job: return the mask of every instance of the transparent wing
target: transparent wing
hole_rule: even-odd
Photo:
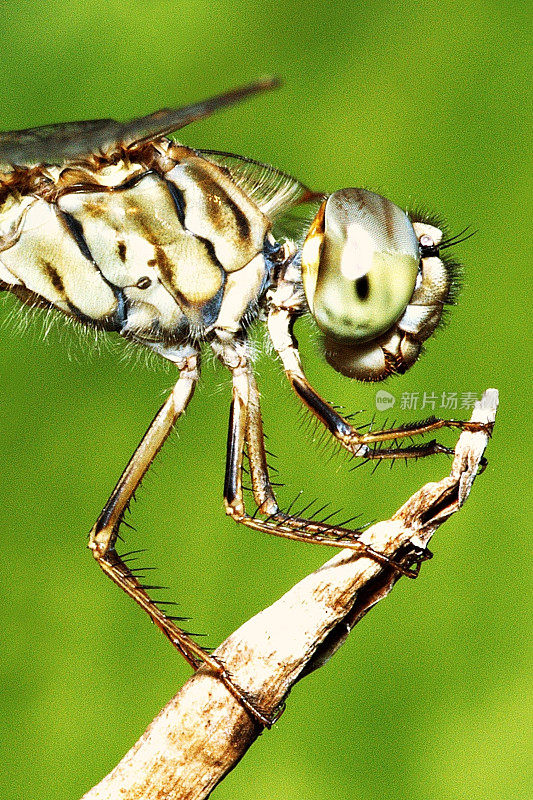
[[[217,150],[203,149],[198,151],[204,156],[222,166],[229,172],[233,181],[248,194],[263,212],[267,216],[276,223],[277,230],[292,238],[297,237],[306,225],[310,207],[312,207],[311,220],[315,213],[317,204],[323,201],[325,195],[314,191],[288,173],[250,158]]]
[[[42,163],[56,164],[94,152],[109,150],[119,143],[129,145],[140,143],[165,136],[213,113],[251,96],[277,87],[281,82],[276,78],[267,78],[203,101],[175,109],[163,109],[148,115],[124,123],[108,119],[63,123],[15,131],[0,133],[0,166],[20,165],[25,166]]]

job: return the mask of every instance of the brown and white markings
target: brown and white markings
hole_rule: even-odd
[[[398,564],[359,542],[359,531],[280,511],[268,474],[259,399],[247,338],[248,327],[255,320],[266,321],[270,337],[291,384],[300,399],[350,454],[363,459],[413,458],[449,450],[436,442],[402,448],[401,440],[444,427],[477,429],[476,424],[434,418],[399,428],[362,433],[319,396],[305,377],[292,329],[295,318],[309,312],[323,334],[325,358],[339,373],[365,381],[378,381],[395,372],[405,372],[418,358],[422,344],[437,326],[454,289],[454,271],[442,252],[458,242],[418,215],[410,217],[386,198],[362,189],[343,189],[326,198],[272,167],[219,151],[196,151],[166,138],[169,133],[252,94],[275,87],[277,81],[265,80],[200,103],[175,110],[164,110],[125,124],[103,119],[0,134],[0,289],[12,292],[25,304],[56,309],[86,325],[113,332],[150,349],[176,365],[179,375],[173,390],[142,439],[93,528],[89,546],[102,569],[145,610],[194,669],[204,661],[261,724],[274,722],[233,681],[216,658],[204,651],[150,595],[115,548],[120,525],[132,495],[193,394],[200,372],[200,349],[205,343],[232,373],[233,393],[228,438],[224,500],[227,514],[251,528],[288,538],[337,547],[348,547],[412,578],[425,554],[411,552]],[[315,204],[313,224],[294,239],[277,240],[272,231],[294,207]],[[244,456],[248,458],[256,511],[251,515],[245,508],[241,475]]]

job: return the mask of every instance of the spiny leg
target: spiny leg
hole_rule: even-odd
[[[432,442],[425,446],[400,449],[384,449],[368,447],[387,441],[405,439],[432,432],[445,427],[471,431],[487,430],[487,424],[457,420],[449,420],[432,417],[426,420],[409,424],[394,428],[363,433],[355,428],[316,392],[307,380],[302,367],[296,340],[292,331],[294,316],[287,308],[274,308],[269,312],[268,321],[269,334],[275,348],[282,361],[287,376],[296,394],[315,416],[345,448],[353,454],[367,459],[378,458],[416,458],[441,452],[449,453],[453,452],[436,442]]]
[[[191,665],[196,668],[201,657],[196,643],[192,642],[190,647],[186,637],[163,612],[148,595],[147,591],[115,550],[115,546],[123,516],[135,492],[155,457],[163,445],[178,418],[185,410],[193,394],[199,375],[198,359],[193,355],[179,364],[180,376],[170,395],[158,412],[134,453],[101,513],[90,534],[89,547],[103,571],[142,607],[158,626],[180,651]]]
[[[254,376],[249,366],[233,369],[233,395],[229,425],[224,496],[226,511],[234,519],[250,528],[285,538],[341,548],[346,547],[410,577],[416,577],[419,568],[412,570],[397,563],[366,545],[358,539],[362,532],[285,513],[280,510],[268,474],[268,468],[264,444],[258,391]],[[248,514],[245,508],[242,487],[242,466],[245,444],[248,449],[252,487],[259,512],[268,515],[266,521]]]
[[[102,570],[146,611],[152,620],[195,670],[204,662],[219,677],[230,692],[257,721],[268,728],[274,720],[260,712],[239,687],[235,685],[222,663],[203,649],[161,609],[149,595],[147,590],[154,587],[143,586],[115,549],[116,542],[122,517],[134,493],[171,431],[178,418],[183,414],[192,396],[199,377],[199,356],[190,356],[178,364],[181,373],[169,397],[160,409],[129,462],[91,532],[89,546]]]

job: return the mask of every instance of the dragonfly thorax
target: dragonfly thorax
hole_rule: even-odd
[[[0,282],[17,288],[19,296],[25,292],[89,324],[114,331],[149,346],[160,342],[171,345],[205,337],[215,327],[237,332],[244,318],[256,305],[267,269],[263,250],[271,223],[249,196],[233,182],[225,170],[188,149],[165,140],[151,147],[149,161],[144,146],[142,162],[131,158],[115,163],[94,159],[42,170],[42,180],[29,193],[10,191],[0,210],[0,231],[6,244],[0,253]]]

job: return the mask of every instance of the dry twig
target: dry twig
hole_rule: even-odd
[[[350,550],[343,550],[319,569],[302,580],[274,604],[246,622],[216,650],[217,657],[224,662],[237,683],[257,699],[263,708],[273,710],[284,701],[295,682],[324,663],[341,645],[352,628],[373,605],[388,594],[398,579],[398,574],[371,559],[357,556]],[[110,774],[84,796],[85,800],[198,800],[206,797],[242,757],[262,730],[220,682],[202,667],[157,716],[140,739]],[[462,506],[470,491],[488,441],[487,432],[463,433],[459,438],[450,475],[438,482],[426,484],[417,492],[387,521],[371,526],[361,539],[390,557],[403,557],[409,563],[407,552],[414,547],[424,549],[439,526]],[[472,414],[472,421],[494,422],[498,401],[497,390],[487,390]]]

